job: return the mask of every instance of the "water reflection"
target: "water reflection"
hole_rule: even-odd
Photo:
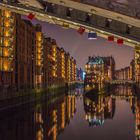
[[[116,104],[116,100],[124,100],[130,104],[130,106],[131,110],[134,115],[135,119],[135,132],[136,140],[139,140],[140,138],[140,102],[139,100],[133,91],[133,88],[129,86],[118,86],[112,89],[114,89],[111,93],[107,94],[100,93],[102,94],[97,93],[93,94],[94,93],[89,93],[85,94],[84,98],[84,102],[85,118],[87,122],[88,120],[89,126],[99,126],[103,125],[106,119],[113,119],[113,118],[115,114]]]
[[[103,125],[105,119],[112,119],[114,115],[115,109],[115,98],[114,100],[111,96],[105,97],[102,95],[93,95],[95,96],[91,95],[92,96],[88,95],[85,95],[84,98],[84,105],[85,115],[85,119],[89,122],[89,126],[98,126]]]
[[[125,86],[118,86],[111,91],[107,93],[89,93],[83,94],[83,89],[81,88],[74,91],[70,91],[66,94],[63,94],[56,96],[47,97],[46,101],[42,103],[39,101],[35,103],[29,104],[23,107],[18,108],[5,114],[1,112],[0,119],[0,139],[7,140],[9,139],[14,140],[61,140],[65,140],[78,139],[83,140],[90,139],[103,140],[101,139],[114,140],[122,140],[126,139],[131,140],[140,140],[140,102],[138,97],[134,93],[131,87]]]
[[[63,94],[63,96],[58,98],[56,101],[52,102],[49,104],[41,104],[36,106],[35,119],[36,120],[35,123],[38,129],[37,128],[36,136],[37,140],[44,140],[42,139],[49,140],[56,140],[58,135],[63,132],[65,127],[69,124],[70,120],[74,115],[76,111],[76,102],[75,97],[74,95],[70,95],[64,96]]]
[[[22,109],[17,109],[12,111],[8,111],[6,114],[1,116],[0,123],[0,139],[7,140],[10,138],[12,140],[40,140],[56,140],[58,135],[63,132],[65,127],[70,123],[70,120],[74,115],[76,111],[76,103],[75,96],[73,95],[69,95],[65,96],[65,94],[61,94],[63,95],[53,98],[53,96],[50,100],[50,98],[43,103],[38,102],[31,105],[30,106],[28,105]]]

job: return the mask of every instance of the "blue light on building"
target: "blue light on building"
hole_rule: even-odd
[[[83,70],[83,79],[84,81],[85,77],[86,74]]]

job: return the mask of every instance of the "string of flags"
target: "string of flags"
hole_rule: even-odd
[[[31,13],[29,13],[27,17],[29,18],[27,19],[33,20],[35,18],[35,14]]]
[[[108,36],[108,41],[114,41],[114,36]]]
[[[97,33],[92,31],[89,31],[88,36],[89,41],[90,40],[94,40],[97,39]],[[85,31],[85,27],[80,26],[77,31],[80,35],[83,35]],[[117,44],[122,45],[120,44],[124,44],[124,40],[122,38],[118,38],[117,40]],[[108,41],[111,42],[115,41],[115,37],[112,35],[113,36],[108,36]]]
[[[121,38],[117,39],[117,41],[118,44],[123,44],[124,42],[125,41]]]
[[[81,26],[80,26],[78,30],[76,31],[81,35],[83,35],[85,31],[85,28]]]
[[[88,35],[88,39],[90,40],[94,40],[97,39],[97,33],[92,31],[89,31]],[[84,28],[86,27],[80,26],[77,31],[80,35],[83,35],[84,34],[86,29]],[[27,19],[33,20],[35,18],[35,14],[31,13],[29,13],[27,17],[29,18]],[[115,37],[113,36],[108,36],[108,41],[111,42],[115,41]],[[123,44],[124,42],[125,41],[121,38],[118,38],[117,40],[117,44]],[[63,28],[68,29],[69,28],[69,24],[64,22],[62,26]]]
[[[124,44],[124,40],[122,38],[118,38],[117,40],[117,44]],[[115,37],[114,39],[114,36],[108,36],[108,41],[114,41]]]
[[[88,38],[89,40],[93,40],[97,39],[97,33],[95,32],[89,32],[88,34]]]

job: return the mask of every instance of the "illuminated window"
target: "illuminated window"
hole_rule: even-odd
[[[7,18],[11,17],[11,11],[5,10],[4,12],[4,16]]]
[[[3,55],[4,57],[8,57],[9,55],[8,47],[7,49],[6,46],[3,50]]]
[[[4,60],[3,63],[3,70],[5,71],[9,71],[10,69],[10,64],[11,64],[8,60]]]
[[[6,38],[4,40],[4,46],[7,46],[5,47],[9,46],[9,40],[10,39]]]

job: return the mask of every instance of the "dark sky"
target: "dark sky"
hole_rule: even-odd
[[[116,69],[119,69],[129,65],[131,60],[132,60],[134,55],[133,48],[127,46],[121,45],[117,45],[117,43],[113,42],[109,42],[105,39],[98,37],[98,39],[96,40],[89,40],[88,41],[86,32],[84,35],[79,35],[76,30],[70,29],[63,29],[63,28],[59,26],[46,23],[42,22],[39,23],[41,23],[43,27],[43,31],[46,35],[55,39],[56,39],[57,43],[60,47],[62,47],[68,52],[70,52],[71,56],[72,56],[76,59],[78,68],[79,67],[82,67],[84,70],[84,66],[88,59],[88,56],[98,55],[101,56],[113,56],[116,62]]]

